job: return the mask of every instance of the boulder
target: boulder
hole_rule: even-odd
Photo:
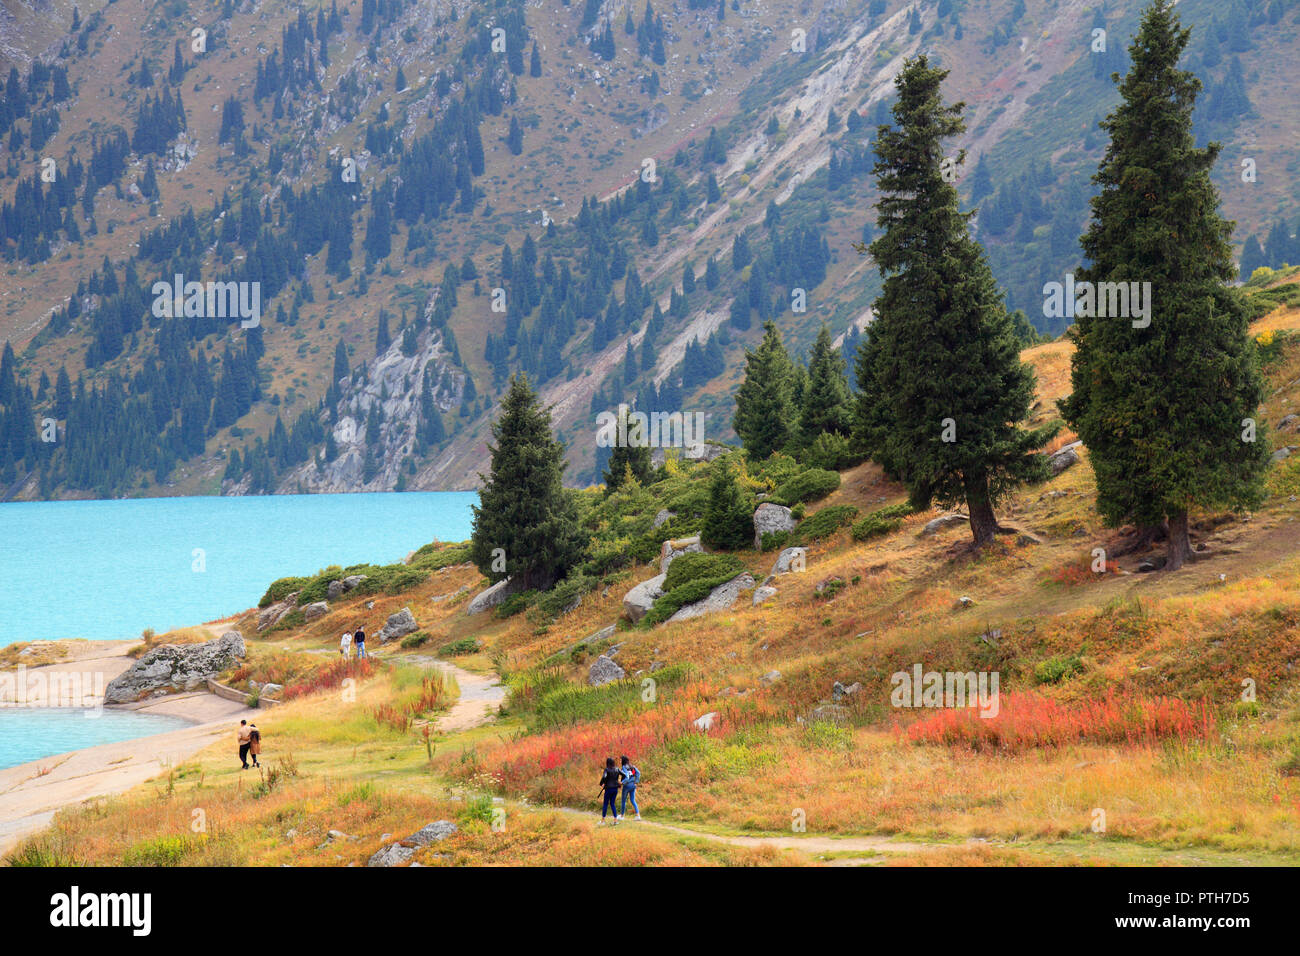
[[[754,578],[748,573],[744,573],[716,587],[704,598],[699,601],[679,608],[673,615],[668,618],[668,622],[675,622],[714,612],[730,609],[735,603],[740,593],[755,586]]]
[[[1290,456],[1291,452],[1290,447],[1282,447],[1277,450],[1271,455],[1270,462],[1275,463],[1281,462]]]
[[[271,605],[261,610],[258,615],[257,630],[260,633],[278,624],[280,620],[296,608],[297,592],[293,592],[280,602]]]
[[[664,541],[661,548],[660,571],[666,573],[672,561],[677,557],[687,553],[700,553],[704,551],[699,534],[689,537]]]
[[[1300,415],[1294,414],[1288,414],[1281,419],[1276,426],[1277,430],[1285,430],[1289,428],[1293,430],[1300,430]]]
[[[928,537],[948,528],[969,523],[969,516],[959,513],[951,513],[936,518],[927,523],[918,534],[918,537]]]
[[[606,655],[601,655],[590,665],[588,677],[588,684],[594,687],[624,679],[626,674],[623,668]]]
[[[755,589],[752,600],[752,605],[757,606],[766,601],[777,596],[778,591],[775,587],[767,586],[763,586]]]
[[[834,700],[838,701],[847,696],[851,696],[859,692],[862,686],[858,681],[846,686],[837,680],[832,687],[832,696]]]
[[[303,609],[303,616],[306,621],[313,621],[323,616],[329,612],[330,608],[326,601],[318,601],[306,605]]]
[[[458,831],[458,827],[454,822],[447,820],[440,820],[429,823],[413,834],[404,842],[413,844],[419,848],[445,839]]]
[[[652,529],[657,529],[672,519],[677,517],[676,513],[666,509],[662,509],[657,512],[652,525]]]
[[[367,862],[367,867],[393,867],[409,861],[414,855],[416,849],[403,846],[399,843],[393,843],[377,851]]]
[[[351,575],[342,579],[343,589],[346,593],[352,591],[364,581],[368,579],[368,575]]]
[[[327,600],[336,600],[341,597],[345,590],[343,581],[339,579],[328,582],[327,589]]]
[[[665,574],[661,573],[631,589],[623,598],[624,615],[634,623],[640,620],[650,609],[653,605],[655,600],[663,594],[663,585],[666,578]]]
[[[1048,456],[1048,465],[1051,475],[1055,477],[1071,467],[1079,463],[1081,459],[1077,451],[1081,443],[1075,442],[1062,448]]]
[[[279,699],[283,692],[283,685],[269,682],[261,686],[260,693],[260,697],[274,699]]]
[[[382,644],[414,632],[419,628],[408,606],[401,609],[401,610],[389,616],[384,626],[376,633],[375,638]]]
[[[801,572],[806,569],[806,548],[800,547],[791,547],[781,551],[776,560],[770,573],[773,576],[795,572]]]
[[[716,712],[709,712],[694,720],[693,723],[696,728],[705,731],[712,729],[720,721],[720,715]]]
[[[781,678],[781,672],[778,670],[772,670],[761,676],[759,679],[760,684],[766,685],[770,685]]]
[[[481,592],[470,602],[466,609],[466,615],[473,615],[493,608],[504,602],[516,592],[517,586],[512,584],[513,578],[505,578]]]
[[[231,630],[218,639],[198,644],[181,645],[169,644],[154,648],[132,664],[126,671],[109,683],[104,692],[104,703],[119,704],[134,702],[145,696],[197,690],[245,657],[246,652],[244,640],[240,632]]]
[[[762,535],[766,533],[787,532],[793,531],[797,525],[790,508],[764,501],[756,510],[753,517],[755,532],[754,544],[756,549],[761,547]]]

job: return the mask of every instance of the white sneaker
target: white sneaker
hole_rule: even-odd
[[[641,815],[638,813],[635,818],[637,821],[641,821],[642,819]]]

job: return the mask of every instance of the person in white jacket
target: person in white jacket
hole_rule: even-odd
[[[352,634],[349,632],[344,632],[341,638],[339,647],[341,656],[345,661],[349,659],[351,644],[352,646]]]

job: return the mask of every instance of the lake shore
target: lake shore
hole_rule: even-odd
[[[60,808],[92,799],[124,792],[160,774],[224,737],[229,737],[234,760],[234,726],[249,710],[248,706],[203,691],[171,695],[112,708],[168,716],[188,721],[192,726],[56,754],[0,770],[0,854],[9,852],[25,837],[47,825]],[[27,672],[101,674],[105,685],[134,662],[127,652],[140,641],[67,641],[68,655],[56,663],[29,668]]]

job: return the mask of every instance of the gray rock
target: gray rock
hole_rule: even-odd
[[[623,679],[627,676],[625,670],[607,656],[601,655],[590,665],[587,683],[591,686],[600,686]]]
[[[330,608],[326,601],[318,601],[306,605],[303,609],[303,616],[306,621],[313,621],[323,616],[329,612]]]
[[[694,720],[693,723],[696,728],[706,731],[712,728],[720,720],[718,712],[709,712]]]
[[[297,591],[277,603],[270,605],[259,612],[257,626],[257,632],[262,632],[276,625],[285,616],[296,608]]]
[[[790,508],[769,502],[763,502],[756,510],[753,517],[755,532],[754,544],[756,549],[761,547],[762,535],[766,533],[786,532],[793,531],[797,525]]]
[[[781,551],[769,574],[773,576],[795,572],[800,572],[806,569],[806,548],[800,547],[791,547]]]
[[[472,615],[486,611],[497,606],[505,601],[517,591],[519,587],[512,583],[513,578],[506,578],[481,592],[470,602],[466,609],[466,615]]]
[[[857,682],[847,686],[838,681],[833,684],[832,695],[834,700],[838,701],[847,696],[851,696],[859,692],[861,688],[861,684]]]
[[[781,678],[781,672],[778,670],[772,670],[761,676],[759,679],[760,684],[766,685],[770,685]]]
[[[1270,458],[1270,463],[1277,463],[1282,461],[1289,457],[1291,453],[1290,449],[1286,446],[1275,451]]]
[[[969,523],[969,516],[959,513],[951,513],[936,518],[927,523],[918,534],[918,537],[928,537],[948,528]]]
[[[416,849],[403,846],[399,843],[393,843],[376,852],[367,863],[367,867],[393,867],[409,861],[414,855]]]
[[[404,842],[413,844],[420,847],[426,846],[445,839],[458,831],[458,826],[453,822],[445,819],[429,823],[413,834]]]
[[[661,548],[660,571],[666,573],[671,563],[675,558],[687,553],[700,553],[704,551],[699,534],[689,537],[664,541]]]
[[[968,596],[962,595],[956,603],[956,606],[963,609],[971,607],[974,603],[973,599]]]
[[[655,516],[652,526],[653,529],[657,529],[672,519],[677,517],[676,513],[666,509],[661,509]]]
[[[777,596],[778,592],[776,588],[768,586],[763,586],[755,589],[752,600],[753,606],[758,606],[769,599]]]
[[[283,685],[269,682],[261,686],[260,692],[260,696],[264,698],[278,699],[283,692]]]
[[[150,694],[163,694],[198,689],[246,656],[245,642],[239,631],[227,631],[221,638],[199,644],[180,645],[170,644],[154,648],[132,664],[126,671],[109,683],[104,692],[104,702],[108,704],[130,703]]]
[[[342,581],[344,592],[349,592],[353,590],[363,582],[368,579],[368,575],[352,575],[345,577]]]
[[[668,622],[674,622],[691,618],[706,614],[729,609],[734,605],[740,593],[755,586],[754,578],[748,573],[743,573],[729,581],[714,588],[709,595],[699,601],[679,608],[673,615],[668,618]]]
[[[667,666],[665,662],[659,661],[652,661],[648,670],[652,673],[656,672]]]
[[[337,579],[330,582],[327,586],[327,596],[328,600],[336,600],[343,595],[345,589],[343,581]]]
[[[439,603],[453,599],[470,590],[470,585],[467,584],[455,591],[445,594],[436,596],[430,599],[431,603]]]
[[[408,607],[403,607],[401,610],[389,616],[385,624],[375,635],[376,639],[382,644],[414,632],[418,630],[418,625]]]
[[[1082,461],[1076,449],[1081,444],[1076,442],[1063,447],[1048,457],[1048,466],[1052,476],[1054,477]]]
[[[809,715],[810,722],[826,722],[841,726],[848,722],[851,713],[845,706],[834,704],[823,704],[814,708]]]
[[[1276,426],[1277,430],[1284,430],[1290,427],[1300,430],[1300,415],[1294,414],[1288,414],[1281,419]]]
[[[663,594],[663,585],[666,578],[665,574],[661,573],[631,589],[623,598],[624,615],[634,623],[640,620],[650,609],[653,605],[655,600]]]
[[[846,582],[842,577],[834,576],[823,580],[815,586],[815,592],[819,595],[825,593],[828,588],[833,588],[837,591],[845,586]]]

